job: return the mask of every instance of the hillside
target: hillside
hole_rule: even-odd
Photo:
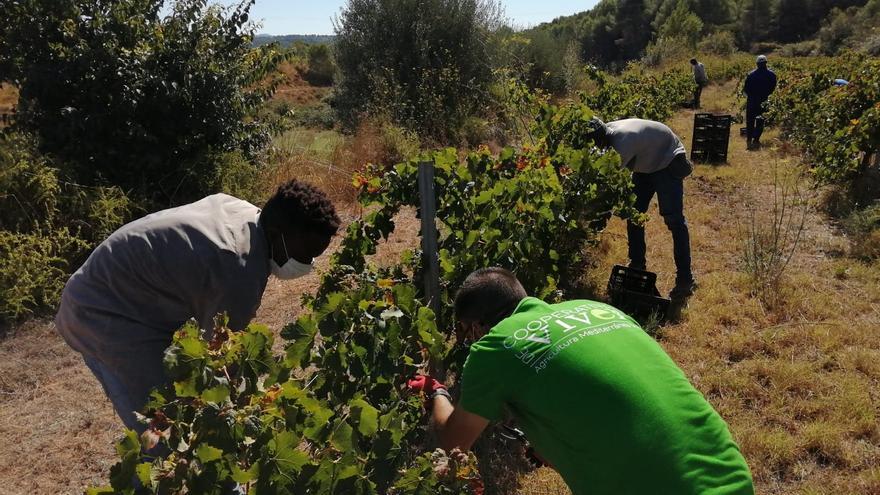
[[[304,43],[308,45],[317,44],[326,44],[331,43],[335,40],[335,35],[317,35],[313,34],[309,35],[292,34],[286,35],[278,35],[256,34],[253,41],[253,46],[257,47],[271,43],[278,43],[285,48],[293,45],[298,42]]]

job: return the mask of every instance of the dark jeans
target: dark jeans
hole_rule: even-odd
[[[762,115],[762,102],[756,102],[749,99],[746,106],[746,120],[747,138],[751,141],[759,141],[763,130],[762,126],[756,126],[756,120],[758,116]]]
[[[633,173],[633,181],[635,188],[637,210],[642,213],[646,212],[655,193],[657,194],[660,212],[672,236],[674,259],[677,271],[676,284],[693,281],[688,227],[683,211],[683,179],[672,176],[668,167],[652,174]],[[645,229],[628,221],[627,227],[629,256],[631,266],[646,266],[646,252]],[[686,159],[684,155],[678,155],[675,160]]]
[[[693,108],[695,109],[700,108],[701,104],[700,103],[701,94],[704,86],[704,84],[697,83],[693,95]]]

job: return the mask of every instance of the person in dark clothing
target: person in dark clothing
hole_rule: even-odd
[[[756,121],[760,118],[763,112],[762,107],[776,88],[777,79],[776,74],[767,67],[767,56],[759,55],[756,61],[757,68],[749,73],[745,81],[744,92],[747,96],[746,113],[747,148],[751,150],[760,147],[760,139],[763,129],[763,125],[756,125]]]

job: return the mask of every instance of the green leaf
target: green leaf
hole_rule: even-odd
[[[309,457],[307,453],[298,449],[301,440],[300,437],[293,432],[288,430],[283,430],[274,437],[275,455],[274,460],[284,472],[298,472],[305,464],[309,462]]]
[[[128,455],[140,455],[141,449],[142,447],[137,433],[132,430],[126,430],[124,437],[116,444],[116,452],[121,457],[125,457]]]
[[[196,457],[203,463],[208,463],[217,460],[221,458],[223,454],[222,450],[214,447],[206,443],[202,443],[196,448],[195,453]]]
[[[205,390],[201,395],[201,399],[207,402],[216,403],[220,403],[224,402],[228,399],[230,395],[230,391],[228,386],[222,385],[218,385],[211,388]]]
[[[341,421],[336,428],[331,438],[331,445],[341,452],[350,452],[353,448],[352,435],[353,429],[347,422]]]
[[[86,489],[86,495],[113,495],[117,493],[112,487],[106,486],[90,488]]]
[[[137,465],[136,470],[136,474],[141,484],[145,487],[151,487],[152,485],[151,475],[152,471],[152,464],[148,462],[144,462]]]
[[[231,477],[236,483],[243,484],[258,479],[260,471],[259,464],[254,463],[248,470],[242,470],[238,465],[231,465]]]
[[[314,318],[310,315],[305,315],[298,318],[296,322],[285,327],[281,334],[283,338],[293,341],[286,346],[285,364],[292,368],[300,368],[309,356],[309,352],[314,344],[314,338],[318,331],[317,324]]]
[[[356,399],[350,403],[351,414],[357,427],[359,433],[365,436],[370,436],[376,433],[378,426],[378,410],[362,399]]]

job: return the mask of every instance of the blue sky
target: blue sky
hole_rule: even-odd
[[[338,14],[341,8],[346,2],[342,0],[257,0],[251,11],[252,20],[263,20],[260,32],[271,34],[333,34],[332,18]],[[599,0],[501,0],[507,17],[514,26],[525,27],[541,23],[563,15],[568,15],[589,9]]]

